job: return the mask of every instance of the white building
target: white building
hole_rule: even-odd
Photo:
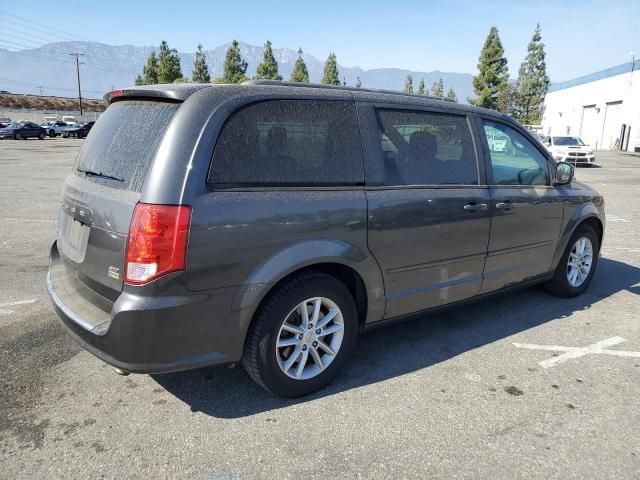
[[[640,61],[627,63],[565,82],[552,85],[545,98],[542,125],[544,135],[563,135],[578,136],[595,149],[616,149],[640,152]]]

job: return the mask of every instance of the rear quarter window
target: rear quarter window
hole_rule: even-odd
[[[122,181],[111,180],[92,175],[86,175],[87,179],[113,187],[140,192],[142,188],[152,161],[167,128],[180,104],[154,101],[121,101],[112,104],[98,119],[86,139],[76,164],[76,173],[81,176],[86,176],[80,170],[94,172],[122,179]]]
[[[291,100],[271,100],[248,105],[235,112],[225,123],[217,141],[207,183],[217,186],[237,187],[248,186],[310,186],[319,185],[332,186],[363,184],[364,178],[360,139],[354,102],[346,101]]]

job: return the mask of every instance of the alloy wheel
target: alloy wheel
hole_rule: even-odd
[[[315,377],[327,368],[334,360],[338,354],[344,337],[344,321],[342,313],[337,304],[327,297],[314,297],[306,300],[297,305],[287,316],[281,326],[276,341],[276,355],[278,364],[283,373],[296,380],[305,380]]]
[[[583,284],[589,275],[591,269],[593,258],[593,247],[589,238],[585,237],[580,237],[574,244],[569,254],[567,265],[567,280],[572,287],[577,288]]]

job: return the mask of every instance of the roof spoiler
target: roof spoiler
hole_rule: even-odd
[[[211,84],[185,84],[169,84],[147,85],[126,88],[113,90],[104,95],[103,100],[107,106],[116,101],[127,99],[151,99],[153,98],[165,101],[175,102],[179,103],[184,101],[194,93],[201,89],[211,87]]]

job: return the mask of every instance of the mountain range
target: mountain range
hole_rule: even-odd
[[[18,93],[40,93],[40,87],[43,94],[70,97],[77,96],[77,85],[75,60],[71,53],[80,53],[80,70],[83,97],[98,98],[111,89],[133,85],[135,77],[141,73],[148,56],[157,47],[123,45],[115,46],[94,42],[73,41],[50,43],[37,48],[14,51],[0,48],[0,89]],[[366,70],[358,67],[347,67],[339,65],[340,76],[344,78],[348,85],[354,85],[358,76],[364,87],[397,90],[402,90],[406,75],[412,73],[415,91],[422,77],[428,89],[439,77],[444,80],[445,92],[452,86],[459,100],[464,102],[468,96],[473,95],[471,74],[437,71],[423,72],[397,68],[382,68]],[[273,52],[279,66],[280,75],[286,80],[290,75],[297,57],[297,51],[289,48],[273,48]],[[240,42],[241,54],[248,64],[247,76],[252,77],[263,56],[263,47]],[[211,76],[221,76],[226,50],[230,47],[230,42],[205,52]],[[304,53],[304,58],[312,82],[320,82],[325,61]],[[195,53],[181,53],[180,57],[183,75],[191,76]]]

